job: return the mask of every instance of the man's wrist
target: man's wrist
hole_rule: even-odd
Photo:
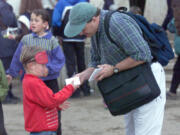
[[[113,69],[113,73],[115,74],[119,73],[120,69],[118,67],[114,66]]]

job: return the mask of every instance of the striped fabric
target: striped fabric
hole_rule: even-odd
[[[42,37],[42,38],[35,36],[33,32],[32,34],[24,36],[22,40],[21,40],[23,44],[24,45],[31,46],[35,46],[40,47],[48,51],[50,51],[59,46],[57,39],[54,37],[53,37],[49,39],[48,35],[47,38]]]

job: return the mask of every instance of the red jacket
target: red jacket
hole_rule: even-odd
[[[53,94],[52,90],[46,86],[44,82],[39,78],[33,75],[27,74],[24,77],[22,85],[23,85],[23,101],[24,115],[25,125],[25,129],[30,132],[50,131],[56,131],[58,127],[58,118],[57,109],[60,104],[61,104],[71,96],[74,90],[73,86],[72,85],[68,85],[66,86],[60,91],[55,94]]]

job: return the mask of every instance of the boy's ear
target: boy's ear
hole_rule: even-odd
[[[32,69],[32,68],[34,64],[34,62],[29,62],[31,63],[27,63],[26,66],[27,69]]]
[[[49,29],[49,24],[46,20],[44,23],[44,27],[47,29]]]

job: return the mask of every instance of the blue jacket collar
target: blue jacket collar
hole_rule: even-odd
[[[52,33],[49,31],[45,32],[48,33],[40,38],[43,38],[50,39],[52,37]],[[37,33],[32,32],[33,37],[38,38],[40,37],[36,34]]]

